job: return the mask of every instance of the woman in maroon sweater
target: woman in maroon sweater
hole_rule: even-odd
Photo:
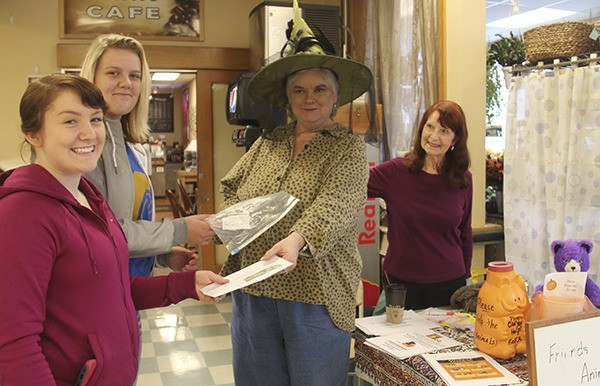
[[[24,135],[33,152],[34,163],[0,174],[0,329],[0,386],[35,385],[74,385],[85,362],[92,360],[95,364],[95,371],[88,373],[90,385],[132,386],[138,369],[139,333],[135,310],[167,305],[188,298],[194,298],[212,302],[219,301],[201,294],[200,289],[211,282],[223,283],[227,280],[209,271],[192,271],[154,277],[128,277],[129,253],[124,235],[115,216],[96,187],[80,175],[95,168],[105,140],[103,113],[105,103],[99,89],[84,78],[65,75],[51,75],[30,84],[21,101],[20,110]]]
[[[422,118],[410,152],[406,156],[387,161],[371,169],[368,187],[368,197],[381,197],[386,201],[388,221],[388,248],[384,263],[385,280],[403,283],[407,288],[405,309],[421,309],[433,306],[449,305],[451,296],[455,290],[466,284],[466,279],[470,277],[472,254],[472,229],[471,224],[472,202],[472,176],[469,171],[470,159],[467,143],[468,134],[465,116],[461,107],[453,101],[440,101],[428,108]]]

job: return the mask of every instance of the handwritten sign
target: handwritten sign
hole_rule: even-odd
[[[557,385],[600,385],[600,310],[555,319],[542,320],[527,323],[526,339],[527,339],[529,381],[532,386]]]

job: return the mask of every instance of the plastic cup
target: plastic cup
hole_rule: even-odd
[[[551,297],[544,297],[542,293],[540,301],[541,309],[541,319],[549,319],[560,318],[565,316],[583,312],[585,302],[585,298],[573,298]]]
[[[402,323],[406,294],[406,288],[403,284],[399,283],[393,283],[385,285],[386,307],[386,321],[390,323],[398,324]]]

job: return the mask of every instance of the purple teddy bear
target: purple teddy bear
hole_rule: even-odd
[[[578,240],[570,239],[568,240],[556,240],[552,242],[551,249],[554,256],[554,265],[557,272],[587,272],[590,267],[590,257],[589,255],[593,248],[593,242],[586,240]],[[586,281],[585,294],[596,307],[600,307],[600,287],[588,276]],[[544,286],[538,285],[535,290],[542,290]]]

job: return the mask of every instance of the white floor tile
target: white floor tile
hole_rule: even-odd
[[[201,352],[205,352],[221,350],[230,349],[232,348],[231,339],[232,338],[228,335],[224,336],[206,337],[196,339],[196,342]]]
[[[142,374],[138,375],[138,378],[136,384],[139,386],[164,386],[160,376],[160,373],[154,373],[152,374]]]
[[[177,342],[185,340],[193,339],[194,337],[189,327],[179,326],[181,327],[169,327],[154,329],[148,332],[143,333],[150,333],[152,338],[152,342]]]
[[[156,355],[155,352],[154,347],[152,342],[147,342],[149,343],[142,343],[142,350],[141,357],[144,358],[151,358],[155,356]]]
[[[214,366],[209,368],[209,371],[216,385],[226,385],[233,384],[234,382],[233,372],[232,365],[225,365],[221,366]]]
[[[201,326],[210,325],[223,324],[227,322],[220,313],[218,314],[210,314],[190,315],[186,317],[187,321],[190,326]]]
[[[156,358],[160,372],[171,372],[177,374],[181,374],[187,371],[200,369],[207,367],[201,353],[192,353],[180,351],[174,351],[166,356],[159,356]]]

